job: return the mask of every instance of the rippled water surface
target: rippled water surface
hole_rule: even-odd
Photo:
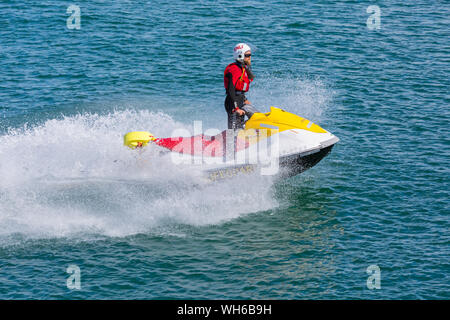
[[[381,1],[377,3],[353,1],[302,3],[298,1],[171,1],[77,1],[81,11],[81,29],[67,29],[69,3],[57,1],[1,1],[0,8],[0,299],[173,299],[450,299],[449,181],[450,163],[450,51],[449,6],[447,1]],[[247,97],[264,112],[273,104],[312,120],[341,138],[329,156],[312,169],[296,177],[281,181],[259,176],[241,177],[212,184],[203,182],[199,174],[173,165],[169,159],[146,149],[151,165],[136,169],[135,154],[121,145],[124,132],[147,129],[159,136],[168,136],[176,129],[192,129],[194,119],[203,121],[203,128],[225,129],[223,70],[232,60],[232,47],[240,41],[252,45],[252,64],[256,78]],[[66,286],[68,265],[77,265],[81,272],[81,290],[71,290]],[[367,283],[369,265],[377,265],[381,271],[381,288],[369,290]],[[379,5],[381,12],[380,29],[368,29],[368,5]]]

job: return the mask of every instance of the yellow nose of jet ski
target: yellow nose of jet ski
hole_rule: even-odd
[[[264,129],[268,131],[268,135],[271,135],[273,130],[277,132],[282,132],[287,130],[296,129],[301,129],[316,133],[326,133],[327,131],[310,121],[306,119],[291,113],[285,111],[279,108],[271,107],[271,111],[267,113],[256,113],[247,121],[245,125],[245,129]]]

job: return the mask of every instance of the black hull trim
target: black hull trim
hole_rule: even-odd
[[[307,155],[296,155],[288,156],[280,158],[279,162],[280,168],[280,175],[283,177],[289,177],[294,176],[301,173],[314,166],[321,161],[324,157],[328,155],[332,149],[334,145],[329,146],[324,148],[317,152]]]
[[[279,160],[279,171],[276,175],[277,177],[284,178],[295,176],[314,166],[324,158],[333,149],[334,144],[315,152],[307,154],[298,154],[282,157]],[[239,174],[246,173],[246,174],[255,172],[259,167],[258,165],[250,164],[245,164],[226,168],[210,170],[206,172],[207,178],[212,181],[214,181],[231,178]]]

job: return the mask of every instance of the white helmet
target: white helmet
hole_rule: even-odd
[[[251,49],[247,44],[243,43],[238,43],[234,48],[233,56],[235,60],[236,60],[241,63],[243,63],[244,59],[244,56],[245,52],[250,51],[251,51]]]

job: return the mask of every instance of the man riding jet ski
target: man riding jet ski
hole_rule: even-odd
[[[244,117],[246,114],[249,119],[256,112],[258,112],[245,97],[245,93],[248,92],[250,85],[254,78],[251,68],[251,49],[246,43],[239,43],[234,48],[233,56],[235,61],[227,66],[224,71],[224,86],[226,90],[225,109],[228,115],[228,129],[240,129],[244,128]]]
[[[246,43],[239,43],[234,48],[234,56],[235,62],[228,65],[224,72],[224,84],[226,91],[225,108],[228,115],[228,129],[214,136],[199,134],[191,136],[163,138],[155,138],[150,132],[131,132],[125,135],[124,144],[132,149],[141,148],[151,143],[171,153],[173,161],[177,164],[201,165],[202,169],[208,176],[212,180],[233,176],[239,173],[254,172],[257,167],[261,167],[261,174],[268,175],[292,176],[300,173],[313,166],[329,153],[334,144],[339,141],[337,137],[308,120],[278,108],[272,107],[269,113],[262,113],[255,109],[246,98],[245,94],[254,78],[251,68],[251,49]],[[245,115],[249,119],[244,122]]]
[[[296,175],[315,165],[330,152],[332,148],[339,140],[336,136],[310,121],[306,119],[272,106],[269,113],[254,113],[246,123],[243,130],[226,130],[214,136],[199,134],[192,136],[157,138],[149,132],[131,132],[125,135],[123,144],[133,149],[141,148],[151,144],[159,147],[171,154],[173,162],[177,164],[186,164],[194,166],[200,166],[210,180],[215,180],[230,177],[242,173],[255,172],[259,166],[261,175],[277,175],[283,177]]]

